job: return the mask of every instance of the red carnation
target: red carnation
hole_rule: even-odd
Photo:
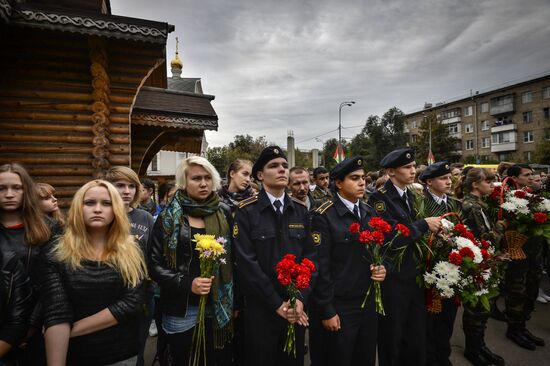
[[[467,247],[464,247],[459,250],[459,254],[463,257],[469,257],[473,259],[474,258],[474,254],[472,250],[471,249]]]
[[[458,266],[460,266],[462,262],[462,256],[457,252],[451,252],[449,256],[449,262]]]
[[[523,190],[518,190],[514,192],[514,196],[518,198],[525,198],[526,196],[526,192],[522,191]]]
[[[538,223],[544,223],[546,222],[548,218],[546,213],[541,212],[537,212],[535,213],[534,214],[534,221]]]
[[[374,217],[369,220],[369,226],[375,230],[384,233],[389,233],[392,229],[390,224],[383,219],[379,217]]]
[[[487,241],[482,239],[481,242],[481,247],[484,249],[489,249],[490,245],[488,241],[487,243]]]
[[[286,274],[279,273],[278,276],[278,281],[284,286],[288,286],[291,282],[291,277],[288,275],[284,275]]]
[[[497,186],[496,188],[495,186],[489,197],[493,200],[497,200],[502,194],[502,188],[501,186]]]
[[[485,249],[481,249],[481,253],[484,261],[485,260],[486,260],[490,258],[490,256],[489,252]]]
[[[296,287],[301,290],[309,287],[310,278],[310,274],[309,273],[307,274],[299,275],[296,279]]]
[[[350,233],[358,233],[360,230],[360,224],[355,222],[350,225],[349,230]]]
[[[297,257],[293,254],[286,254],[283,258],[283,260],[288,261],[295,262],[296,258]]]
[[[374,231],[376,232],[372,232],[372,240],[376,243],[380,245],[383,245],[385,240],[384,235],[383,233],[379,231]]]
[[[363,244],[368,244],[373,241],[373,238],[372,233],[366,230],[364,231],[362,231],[359,235],[359,242]]]
[[[301,263],[301,265],[307,267],[305,268],[309,268],[310,271],[313,272],[315,271],[315,266],[313,262],[309,259],[308,258],[304,258]]]
[[[395,226],[395,230],[399,232],[403,237],[408,237],[410,234],[410,229],[406,226],[402,224],[398,224]]]

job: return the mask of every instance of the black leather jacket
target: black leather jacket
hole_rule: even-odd
[[[150,258],[149,270],[151,278],[160,286],[160,306],[162,314],[183,317],[186,315],[193,278],[189,274],[190,265],[193,253],[191,242],[190,227],[188,217],[184,215],[180,230],[178,244],[176,250],[176,270],[172,269],[167,263],[164,251],[164,241],[162,223],[159,216],[153,228],[149,259]],[[226,204],[220,203],[220,208],[227,219],[231,216],[230,209]]]
[[[28,327],[29,317],[32,309],[31,292],[31,284],[24,268],[16,256],[12,254],[3,255],[0,250],[0,340],[4,341],[15,347],[20,343],[26,334]]]

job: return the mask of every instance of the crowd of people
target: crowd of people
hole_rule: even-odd
[[[442,162],[416,167],[414,149],[404,148],[392,151],[381,160],[379,170],[368,171],[361,156],[350,157],[331,169],[290,167],[283,150],[275,145],[265,148],[254,162],[240,158],[229,165],[225,180],[207,159],[195,155],[179,162],[175,180],[158,185],[123,166],[110,167],[102,179],[93,179],[77,190],[66,213],[59,209],[53,185],[34,182],[23,166],[15,163],[0,166],[0,366],[73,365],[144,365],[144,347],[150,332],[157,336],[155,361],[163,366],[191,364],[201,297],[206,299],[205,345],[198,360],[205,365],[303,365],[305,352],[309,352],[312,365],[378,365],[450,365],[451,339],[459,303],[443,298],[440,312],[427,311],[425,290],[416,282],[426,269],[425,261],[415,254],[416,242],[441,231],[443,215],[454,211],[477,238],[491,241],[499,251],[505,251],[503,236],[509,222],[491,214],[485,199],[499,182],[539,192],[546,191],[546,175],[521,164],[501,164],[496,173],[480,168]],[[505,359],[491,351],[483,338],[490,315],[509,324],[505,335],[520,347],[532,350],[545,345],[545,341],[526,329],[537,298],[543,303],[547,297],[539,288],[548,249],[544,238],[530,237],[524,248],[528,259],[508,261],[499,292],[506,306],[500,311],[493,297],[490,309],[464,304],[463,321],[466,358],[474,365],[505,365]],[[407,228],[407,235],[397,235],[391,246],[404,249],[398,263],[393,255],[379,264],[365,255],[364,246],[349,227],[366,228],[374,217]],[[315,264],[309,285],[292,304],[277,274],[276,266],[287,253]],[[225,255],[211,277],[203,277],[196,238],[203,233],[224,239]],[[375,282],[381,288],[385,315],[378,313],[375,296],[367,296]],[[284,352],[289,324],[294,324],[296,353]],[[451,251],[443,244],[437,251]]]

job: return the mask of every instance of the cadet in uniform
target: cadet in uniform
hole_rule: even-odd
[[[405,224],[411,231],[409,238],[398,237],[395,242],[395,247],[406,246],[402,262],[395,269],[390,268],[386,279],[382,285],[382,294],[386,315],[379,318],[378,346],[379,366],[397,365],[410,365],[421,366],[425,364],[425,354],[426,314],[424,292],[416,283],[416,277],[420,274],[417,269],[418,262],[414,257],[414,243],[419,239],[429,230],[436,232],[441,228],[441,219],[434,217],[422,218],[418,219],[414,206],[415,195],[406,186],[414,182],[415,174],[415,154],[413,149],[403,148],[392,151],[383,158],[380,164],[387,172],[390,178],[381,189],[373,193],[369,199],[369,204],[375,209],[376,213],[386,219],[394,226],[398,223]]]
[[[337,192],[332,200],[324,203],[313,213],[311,234],[313,243],[318,248],[318,281],[313,294],[313,304],[315,317],[310,328],[310,337],[313,365],[375,365],[377,334],[377,315],[375,311],[374,293],[371,293],[365,307],[361,307],[367,292],[374,281],[384,281],[386,271],[384,266],[373,267],[367,259],[364,245],[358,241],[358,234],[351,234],[349,230],[351,223],[359,223],[364,230],[374,212],[361,200],[365,187],[365,176],[362,157],[358,156],[340,162],[331,172],[331,178],[335,183]]]
[[[309,325],[303,302],[298,299],[296,313],[290,309],[285,289],[277,280],[276,265],[286,254],[294,254],[300,262],[305,256],[314,261],[315,250],[309,240],[309,222],[307,208],[299,201],[291,199],[285,192],[289,175],[288,162],[281,148],[273,145],[264,149],[252,168],[252,176],[263,182],[263,187],[258,195],[241,201],[239,208],[236,212],[233,234],[237,266],[247,308],[245,315],[245,365],[258,366],[303,365],[304,349],[304,326]],[[297,357],[289,356],[283,352],[288,322],[296,322],[296,339]],[[306,301],[310,290],[306,290],[301,293]],[[313,277],[309,289],[315,282]]]
[[[538,295],[538,291],[542,274],[542,249],[546,242],[543,237],[531,236],[524,245],[523,249],[526,255],[527,259],[515,259],[509,262],[506,272],[505,283],[505,294],[506,318],[508,325],[506,336],[519,346],[531,350],[535,350],[537,346],[545,346],[545,340],[532,334],[526,327],[526,323],[534,309],[534,302]],[[507,170],[507,174],[513,181],[516,186],[520,188],[532,187],[533,183],[533,170],[527,165],[522,164],[512,166]]]
[[[462,210],[464,223],[472,232],[476,238],[490,241],[498,251],[506,224],[501,221],[495,223],[489,216],[488,207],[483,198],[491,193],[494,176],[483,168],[470,168],[462,179],[456,191],[456,197],[462,200]],[[463,328],[465,336],[465,345],[464,356],[476,366],[495,365],[504,365],[505,361],[502,357],[489,350],[484,341],[485,330],[489,314],[481,305],[473,307],[464,303],[463,322]]]
[[[457,305],[453,299],[441,299],[441,308],[439,312],[427,312],[426,338],[427,344],[426,366],[445,366],[452,365],[449,359],[451,352],[450,339],[452,335],[457,311]],[[453,185],[450,166],[445,160],[431,165],[421,174],[419,178],[426,186],[424,197],[425,216],[439,217],[449,212],[458,212],[460,209],[460,202],[449,196]],[[437,261],[447,259],[451,250],[447,242],[436,237],[433,242],[431,249],[433,254],[430,259],[427,270],[431,270]],[[456,219],[450,217],[447,219],[456,223]]]
[[[313,192],[313,197],[322,203],[329,201],[332,197],[332,193],[329,189],[329,173],[326,168],[322,167],[316,167],[313,173],[314,182],[316,186]]]

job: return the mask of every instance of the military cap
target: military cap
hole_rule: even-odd
[[[356,156],[344,160],[336,165],[330,172],[330,176],[332,180],[344,180],[346,175],[359,169],[363,169],[364,161],[363,156]]]
[[[268,162],[274,159],[278,158],[282,158],[287,159],[283,151],[280,147],[276,146],[269,146],[262,150],[260,155],[255,162],[252,168],[252,176],[258,180],[257,172],[261,171]]]
[[[415,151],[410,148],[402,148],[400,149],[396,149],[389,153],[381,160],[380,165],[384,168],[397,168],[408,164],[415,161]]]
[[[425,183],[428,179],[436,178],[450,173],[451,172],[449,163],[445,161],[442,161],[429,165],[424,172],[420,175],[419,179],[423,182]]]

